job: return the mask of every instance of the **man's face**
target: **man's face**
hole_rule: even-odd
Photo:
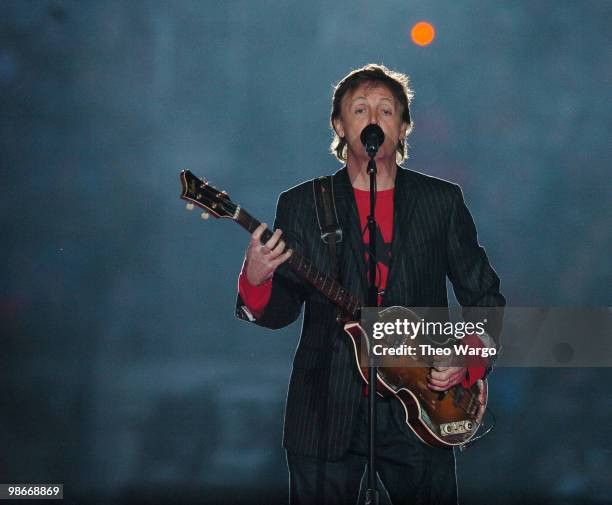
[[[342,100],[340,117],[334,120],[334,127],[340,137],[345,137],[348,145],[349,157],[365,161],[369,158],[360,139],[360,135],[364,127],[371,123],[378,124],[382,129],[385,135],[385,139],[375,159],[390,158],[394,161],[398,141],[404,138],[408,125],[402,122],[401,115],[401,106],[387,86],[378,82],[365,83],[345,95]]]

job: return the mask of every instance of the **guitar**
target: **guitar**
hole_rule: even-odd
[[[399,400],[405,411],[405,421],[419,439],[432,446],[441,447],[464,446],[472,439],[481,425],[487,403],[488,389],[486,380],[479,380],[468,389],[458,384],[443,392],[431,391],[427,385],[427,376],[431,365],[423,362],[423,366],[386,366],[378,368],[376,383],[377,394],[384,397],[394,396]],[[349,292],[335,280],[319,270],[312,262],[294,250],[287,262],[297,275],[316,289],[341,309],[345,331],[351,339],[358,369],[364,381],[369,384],[368,368],[360,364],[359,353],[362,344],[368,346],[368,334],[360,322],[361,300]],[[216,218],[231,218],[251,234],[261,223],[231,200],[226,192],[218,190],[205,181],[198,178],[188,170],[183,170],[180,174],[182,189],[180,197],[187,202],[187,209],[192,210],[195,206],[205,209],[201,216],[206,220],[210,214]],[[403,307],[390,307],[381,311],[381,316],[418,321],[418,316],[412,311]],[[260,238],[263,244],[273,235],[267,228]]]

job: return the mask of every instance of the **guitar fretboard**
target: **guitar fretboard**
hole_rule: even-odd
[[[345,289],[335,280],[315,267],[313,263],[298,252],[293,249],[291,257],[287,261],[294,271],[304,280],[313,286],[326,297],[338,306],[353,319],[358,318],[359,310],[361,303],[357,298]],[[241,208],[235,220],[251,234],[261,223]],[[273,234],[270,230],[266,229],[261,237],[261,242],[266,243]]]

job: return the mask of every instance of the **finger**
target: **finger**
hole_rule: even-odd
[[[436,380],[445,380],[449,379],[452,374],[452,371],[448,370],[442,371],[441,372],[434,369],[432,369],[429,374],[429,378],[430,377]]]
[[[439,388],[442,390],[446,390],[454,386],[459,383],[463,379],[459,376],[455,376],[446,381],[440,381],[434,380],[428,381],[428,386],[431,388]]]
[[[451,382],[455,381],[457,378],[461,377],[461,378],[465,377],[466,370],[463,368],[458,368],[454,367],[444,373],[448,373],[447,377],[448,377]]]
[[[450,382],[448,381],[442,381],[434,380],[430,380],[429,382],[428,380],[428,385],[431,386],[444,388],[448,388],[450,384]]]
[[[285,242],[281,239],[271,252],[270,256],[268,256],[272,259],[274,259],[281,255],[284,251],[285,247]]]
[[[449,378],[428,377],[427,381],[429,382],[427,383],[437,386],[446,386],[450,383],[450,378]]]
[[[456,384],[462,380],[465,376],[465,369],[463,368],[452,367],[447,370],[443,372],[438,372],[434,370],[430,370],[427,378],[429,383],[437,386],[441,386],[446,389]]]
[[[451,368],[452,367],[444,366],[434,366],[433,369],[438,372],[443,372]]]
[[[429,379],[427,383],[428,387],[433,390],[442,391],[446,390],[450,387],[450,383],[447,381],[441,381],[433,379]]]
[[[273,267],[275,269],[290,258],[293,252],[290,248],[285,253],[276,258],[271,264]]]
[[[428,383],[428,387],[430,390],[437,391],[444,391],[449,388],[445,386],[437,386],[430,383]]]
[[[442,382],[446,389],[455,385],[462,381],[465,377],[465,369],[459,368],[452,372],[449,376],[439,381]],[[439,385],[439,383],[436,384]]]
[[[262,235],[264,231],[267,227],[267,223],[261,223],[254,231],[251,236],[251,246],[256,247],[260,245],[260,240]]]
[[[275,247],[279,240],[282,233],[282,229],[277,229],[272,235],[269,240],[265,243],[265,249],[269,251],[272,251]]]

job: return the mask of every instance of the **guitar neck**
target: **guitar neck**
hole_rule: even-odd
[[[315,267],[313,263],[298,252],[294,250],[287,262],[299,277],[314,287],[331,301],[338,306],[347,314],[354,319],[358,318],[359,310],[361,303],[357,298],[345,289],[335,280]],[[234,218],[236,222],[251,234],[261,223],[244,210],[240,208]],[[264,243],[268,241],[273,234],[270,230],[266,229],[261,237],[261,242]]]

